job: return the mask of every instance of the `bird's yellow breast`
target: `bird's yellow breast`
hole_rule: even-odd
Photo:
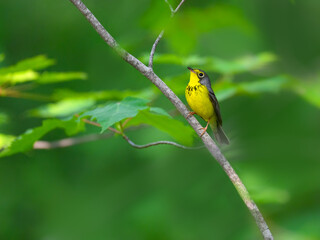
[[[201,117],[206,121],[210,120],[210,121],[214,120],[215,117],[213,105],[209,97],[209,93],[207,89],[204,85],[199,84],[195,85],[191,85],[190,82],[186,89],[185,93],[186,99],[189,105],[194,112]]]

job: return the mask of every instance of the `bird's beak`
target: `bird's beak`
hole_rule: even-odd
[[[187,67],[190,71],[196,74],[196,73],[191,67]]]

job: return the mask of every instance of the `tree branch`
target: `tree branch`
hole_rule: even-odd
[[[153,67],[153,60],[156,49],[156,48],[158,44],[162,38],[164,33],[164,29],[163,29],[158,36],[153,45],[150,54],[148,67],[152,69]],[[181,0],[181,1],[174,11],[171,5],[168,1],[169,0],[165,0],[165,1],[168,5],[171,11],[171,19],[183,4],[185,0]]]
[[[135,68],[152,82],[172,103],[178,110],[183,115],[199,136],[212,156],[217,160],[232,182],[249,210],[253,216],[264,238],[268,240],[273,240],[273,237],[262,215],[257,206],[251,198],[246,188],[230,164],[221,152],[207,132],[201,136],[201,131],[199,130],[201,126],[194,116],[187,118],[189,111],[179,98],[174,93],[153,71],[152,69],[146,66],[136,58],[129,53],[122,49],[112,36],[107,31],[85,5],[79,0],[70,0],[75,6],[85,17],[98,33],[106,43],[110,46],[127,62]]]
[[[47,141],[36,141],[33,146],[33,149],[48,149],[63,148],[88,142],[104,139],[108,138],[114,135],[114,132],[109,132],[105,134],[93,134],[79,137],[71,138],[67,138],[51,142]]]

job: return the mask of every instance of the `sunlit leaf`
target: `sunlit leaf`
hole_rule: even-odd
[[[67,89],[59,89],[54,92],[53,97],[58,100],[65,98],[71,98],[76,99],[74,98],[84,99],[105,100],[121,100],[125,98],[130,96],[140,98],[148,99],[152,99],[155,95],[155,90],[154,92],[152,88],[148,88],[136,91],[128,90],[109,90],[101,91],[81,92],[77,92]]]
[[[80,116],[82,117],[89,116],[91,120],[96,120],[100,124],[102,129],[101,132],[104,132],[109,127],[118,122],[126,118],[133,117],[137,115],[139,110],[142,110],[148,108],[147,104],[148,100],[130,97],[128,97],[120,102],[115,102],[106,104],[106,105],[84,113]]]
[[[259,93],[268,92],[275,93],[279,91],[284,85],[287,81],[288,80],[286,77],[278,76],[276,77],[274,77],[260,80],[249,82],[243,82],[238,84],[238,88],[240,91],[243,90],[248,93]]]
[[[285,189],[281,189],[267,181],[261,176],[253,171],[249,169],[248,169],[242,173],[242,177],[246,183],[250,186],[248,190],[249,190],[250,193],[252,198],[256,201],[262,204],[283,204],[287,203],[290,199],[290,195],[289,191]]]
[[[230,98],[237,94],[237,90],[238,91],[236,87],[231,87],[229,88],[221,89],[217,91],[216,90],[216,94],[215,92],[217,98],[220,102]]]
[[[154,56],[154,63],[161,64],[174,64],[186,67],[190,66],[196,68],[200,68],[206,71],[212,71],[217,72],[223,74],[232,74],[255,71],[262,68],[276,60],[276,57],[273,53],[264,52],[259,54],[255,55],[241,57],[234,60],[225,60],[213,57],[202,57],[193,55],[189,56],[180,56],[172,54],[160,54]],[[145,55],[140,59],[147,63],[149,55]]]
[[[162,111],[157,110],[157,114],[153,112],[148,109],[139,112],[139,114],[128,122],[127,126],[133,126],[143,124],[147,124],[152,126],[160,130],[169,134],[173,138],[183,144],[188,145],[192,145],[195,134],[194,130],[189,126],[184,125],[181,121],[172,118],[167,115],[169,114],[162,114]]]
[[[3,134],[0,133],[0,151],[5,148],[8,147],[15,138],[15,137],[11,135],[7,135]]]
[[[86,74],[82,72],[45,72],[41,74],[37,80],[38,83],[43,83],[41,84],[50,83],[61,82],[73,80],[83,80],[87,79],[87,74]]]
[[[166,116],[170,118],[172,117],[163,109],[158,107],[150,107],[150,111],[154,113],[158,113],[158,114]]]
[[[254,71],[261,68],[270,63],[275,61],[276,59],[275,55],[265,52],[267,53],[261,53],[255,56],[245,56],[241,58],[237,59],[233,61],[227,61],[219,59],[212,59],[212,65],[213,63],[211,70],[219,72],[225,74],[231,74]]]
[[[95,104],[95,101],[91,99],[66,99],[55,103],[54,103],[39,107],[39,108],[31,110],[30,113],[31,116],[47,118],[54,117],[66,117],[74,114],[79,113],[90,108],[91,107]]]
[[[4,82],[13,84],[27,82],[36,80],[39,76],[40,75],[36,72],[32,70],[27,70],[25,71],[15,72],[3,74],[0,74],[0,83],[4,83]]]
[[[35,57],[23,60],[19,62],[15,65],[7,67],[1,68],[0,69],[0,75],[9,73],[22,72],[30,70],[39,70],[44,69],[50,66],[55,64],[55,62],[53,59],[49,59],[45,56],[44,55],[40,55]]]
[[[276,93],[285,87],[288,80],[286,77],[282,76],[278,76],[276,77],[268,78],[264,79],[247,82],[221,82],[217,84],[215,89],[216,95],[219,101],[222,101],[227,99],[235,95],[253,94],[272,93]]]
[[[301,96],[307,101],[315,106],[320,107],[320,79],[316,80],[308,81],[304,81],[303,82],[296,80],[292,81],[291,89]]]
[[[44,120],[42,126],[27,130],[25,133],[18,137],[6,148],[0,153],[0,157],[12,155],[21,152],[25,152],[33,148],[33,144],[38,140],[42,138],[47,133],[57,128],[61,128],[65,130],[68,135],[71,135],[76,133],[83,129],[83,122],[75,121],[74,119],[66,120],[52,119]]]
[[[274,188],[270,187],[269,188],[264,187],[259,189],[253,190],[251,190],[251,195],[254,200],[258,203],[265,204],[271,204],[269,203],[276,204],[283,204],[287,203],[290,199],[290,195],[288,191],[281,189]]]

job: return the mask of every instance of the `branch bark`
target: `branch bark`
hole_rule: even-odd
[[[116,40],[112,37],[91,12],[80,0],[70,0],[74,5],[84,16],[107,44],[111,47],[126,61],[152,82],[171,102],[186,119],[199,136],[212,156],[216,159],[231,180],[250,212],[253,216],[265,240],[273,240],[273,237],[262,215],[257,206],[251,198],[246,188],[230,164],[210,136],[206,133],[201,136],[200,125],[194,116],[187,118],[189,111],[179,98],[174,93],[154,72],[153,70],[145,65],[129,53],[120,47]]]
[[[63,148],[72,146],[88,142],[105,139],[110,137],[114,135],[114,132],[109,132],[105,134],[94,134],[78,137],[71,138],[67,138],[55,141],[50,142],[48,141],[36,141],[33,146],[33,149],[48,149]]]

